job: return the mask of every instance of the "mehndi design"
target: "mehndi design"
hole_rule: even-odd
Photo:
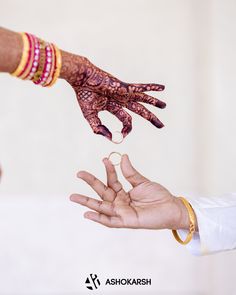
[[[108,128],[104,126],[98,116],[100,111],[108,111],[117,117],[123,124],[122,133],[124,137],[128,135],[132,129],[132,117],[123,109],[125,108],[141,116],[145,119],[149,121],[158,128],[162,128],[164,125],[157,117],[140,103],[146,103],[161,108],[165,108],[166,104],[158,99],[143,93],[147,91],[161,91],[165,88],[163,85],[155,84],[132,84],[123,82],[104,71],[93,65],[87,58],[64,52],[62,52],[62,62],[61,77],[71,84],[76,93],[78,101],[84,116],[96,134],[100,134],[106,137],[110,140],[112,139],[112,135]]]

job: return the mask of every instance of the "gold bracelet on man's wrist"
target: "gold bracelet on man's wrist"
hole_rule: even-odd
[[[183,197],[179,197],[180,200],[182,201],[188,212],[189,220],[189,232],[185,240],[182,240],[179,235],[177,231],[178,230],[172,230],[172,232],[175,238],[180,244],[185,245],[189,243],[192,239],[193,235],[195,231],[195,227],[196,223],[194,211],[192,207],[188,201],[184,198]]]

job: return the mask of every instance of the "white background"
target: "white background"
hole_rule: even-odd
[[[17,31],[28,31],[55,43],[61,48],[87,57],[98,66],[127,82],[155,82],[167,85],[163,94],[153,94],[167,102],[166,110],[154,110],[167,127],[158,130],[134,114],[133,119],[133,132],[121,145],[117,146],[92,133],[78,106],[73,91],[64,81],[60,81],[51,89],[43,89],[28,82],[23,82],[2,73],[0,79],[0,158],[3,174],[0,191],[0,294],[48,295],[89,294],[84,285],[85,277],[92,272],[98,274],[102,280],[108,277],[143,277],[152,278],[152,287],[135,288],[101,287],[97,294],[146,294],[235,295],[235,276],[236,252],[223,253],[213,256],[196,258],[191,256],[184,247],[178,246],[169,232],[122,230],[107,229],[83,219],[84,209],[68,200],[70,193],[77,192],[93,196],[93,192],[75,176],[78,170],[86,169],[105,181],[105,174],[101,160],[113,150],[128,153],[135,166],[146,176],[163,184],[176,195],[189,193],[213,195],[236,190],[234,167],[236,161],[235,120],[236,17],[236,2],[232,0],[177,0],[155,0],[45,1],[0,1],[0,14],[1,26]],[[102,114],[102,118],[113,131],[121,128],[120,123],[109,115]]]

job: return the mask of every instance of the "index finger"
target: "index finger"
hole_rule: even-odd
[[[104,164],[106,169],[107,177],[107,183],[108,187],[109,187],[117,194],[124,189],[121,183],[119,182],[117,174],[115,169],[114,166],[108,159],[109,158],[105,158],[103,161]],[[112,200],[113,201],[115,198]]]

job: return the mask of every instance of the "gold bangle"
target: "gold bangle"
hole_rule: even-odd
[[[23,43],[23,50],[20,62],[17,68],[11,75],[16,77],[19,76],[25,67],[27,62],[29,51],[29,45],[30,47],[29,41],[25,33],[20,33],[22,37]]]
[[[189,232],[185,240],[183,241],[180,237],[177,231],[178,230],[172,230],[172,232],[175,238],[180,244],[185,245],[189,243],[192,239],[193,235],[195,231],[195,226],[196,222],[195,219],[195,215],[192,207],[188,201],[184,198],[183,197],[179,197],[180,200],[182,201],[186,208],[188,212],[190,225],[189,226]]]
[[[46,42],[44,40],[40,39],[39,41],[40,45],[40,59],[38,68],[31,80],[34,82],[37,82],[40,78],[43,72],[43,69],[45,64],[46,56],[45,52]]]
[[[57,46],[53,44],[54,48],[55,48],[56,56],[56,67],[54,75],[52,80],[49,84],[45,85],[45,87],[49,87],[53,86],[56,82],[60,74],[62,64],[62,60],[61,53]]]

